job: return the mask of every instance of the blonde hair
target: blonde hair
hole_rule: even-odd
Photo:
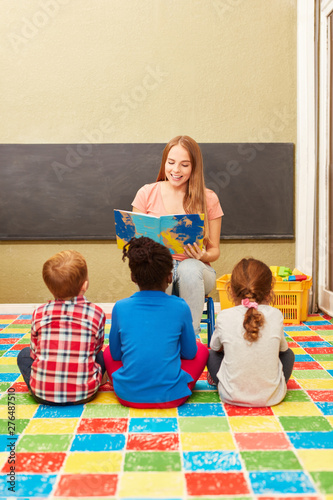
[[[44,263],[42,272],[44,281],[54,297],[61,300],[68,298],[77,296],[88,276],[87,265],[85,259],[79,252],[72,250],[67,250],[65,251],[61,251],[50,258]]]
[[[253,302],[262,303],[263,301],[274,302],[273,281],[272,273],[269,267],[261,261],[251,258],[247,259],[243,258],[233,269],[230,281],[227,286],[232,298],[236,304],[240,304],[243,299],[248,299]],[[264,325],[264,317],[261,312],[251,306],[246,311],[243,324],[245,329],[244,338],[250,342],[256,341],[259,337],[259,329]]]
[[[189,155],[191,162],[192,171],[187,185],[187,189],[183,201],[183,205],[185,213],[204,213],[205,217],[204,228],[204,243],[206,244],[209,240],[209,231],[206,201],[205,184],[203,170],[203,160],[200,148],[196,141],[190,137],[185,135],[183,136],[178,136],[169,141],[163,151],[160,169],[156,181],[157,182],[166,180],[165,165],[170,151],[174,146],[179,145],[186,149]]]

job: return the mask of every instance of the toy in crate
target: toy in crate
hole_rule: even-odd
[[[312,285],[312,278],[302,273],[295,268],[292,272],[289,268],[281,266],[271,266],[270,268],[275,279],[275,283],[273,288],[275,296],[275,300],[274,307],[278,308],[282,312],[284,319],[284,323],[297,324],[307,319],[308,311],[308,292]],[[226,286],[232,275],[226,274],[216,280],[216,284],[220,299],[221,309],[229,308],[235,306],[228,295]]]

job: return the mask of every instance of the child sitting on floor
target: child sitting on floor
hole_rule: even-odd
[[[286,385],[291,375],[295,357],[293,352],[288,347],[283,330],[283,315],[279,310],[269,305],[273,298],[272,273],[268,266],[261,262],[252,258],[242,260],[234,267],[229,285],[229,291],[236,307],[224,310],[218,314],[215,330],[211,340],[208,364],[208,381],[218,386],[220,397],[224,402],[236,405],[262,407],[275,405],[282,401],[285,396],[287,389]]]
[[[173,261],[169,251],[166,247],[146,237],[133,238],[123,249],[123,260],[128,257],[132,280],[138,285],[140,290],[130,297],[116,302],[112,312],[112,320],[109,345],[104,352],[104,359],[109,378],[113,380],[114,390],[121,404],[137,408],[170,408],[179,406],[187,400],[208,359],[208,350],[206,346],[196,341],[189,307],[183,299],[165,294],[166,287],[172,282]]]
[[[69,250],[58,253],[46,261],[43,267],[43,279],[55,299],[36,308],[32,316],[31,335],[31,344],[20,352],[17,362],[22,375],[35,400],[40,403],[55,405],[81,404],[92,400],[95,396],[101,383],[105,368],[102,350],[104,338],[105,315],[101,308],[91,303],[85,298],[84,294],[88,288],[88,275],[86,262],[82,255],[76,251]]]

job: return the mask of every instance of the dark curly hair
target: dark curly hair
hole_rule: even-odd
[[[133,238],[123,247],[123,261],[128,258],[133,281],[138,284],[140,290],[160,290],[164,284],[166,279],[173,269],[173,260],[171,255],[169,249],[147,237],[141,237],[137,238]]]
[[[246,259],[244,258],[234,267],[228,287],[232,297],[235,302],[240,304],[242,299],[248,299],[259,304],[265,301],[274,302],[273,283],[272,273],[269,267],[262,262],[252,258]],[[260,311],[252,307],[247,309],[244,319],[243,325],[245,329],[244,338],[251,342],[256,341],[259,336],[259,329],[264,323],[264,318]]]

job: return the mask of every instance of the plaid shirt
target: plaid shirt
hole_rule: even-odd
[[[83,296],[78,296],[71,300],[55,300],[38,307],[32,315],[30,354],[33,360],[30,382],[31,388],[35,395],[44,400],[57,403],[76,402],[90,397],[97,391],[102,379],[101,367],[95,360],[96,354],[102,349],[104,338],[105,315],[101,308],[91,303]]]

